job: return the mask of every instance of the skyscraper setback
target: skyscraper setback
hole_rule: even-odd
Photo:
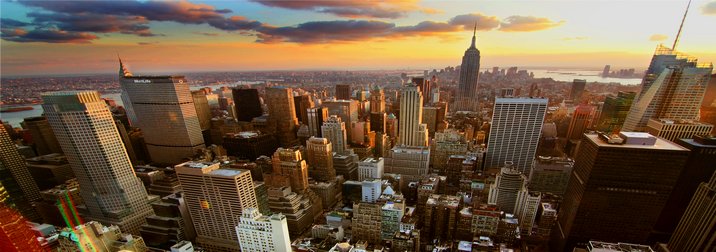
[[[120,84],[124,95],[125,105],[129,103],[136,119],[132,122],[133,126],[141,128],[144,133],[144,138],[151,160],[156,163],[173,165],[181,162],[184,158],[194,155],[197,150],[205,147],[198,116],[188,83],[183,76],[133,76],[120,61]],[[127,230],[122,228],[123,232]]]
[[[154,213],[148,202],[157,197],[149,197],[140,179],[136,177],[130,161],[113,120],[111,113],[97,91],[63,91],[43,94],[43,108],[52,128],[56,135],[64,153],[71,165],[81,187],[81,193],[85,206],[79,210],[87,210],[84,216],[88,219],[119,226],[124,232],[138,235],[140,226],[145,223],[145,217]]]
[[[476,40],[476,28],[477,24],[475,24],[471,45],[465,52],[460,67],[460,71],[457,97],[455,106],[456,110],[460,110],[477,111],[478,107],[478,82],[480,63],[480,51],[477,49],[475,44]]]
[[[650,65],[642,82],[641,91],[631,107],[621,130],[630,131],[645,131],[649,118],[676,120],[680,119],[693,120],[698,119],[699,110],[713,66],[711,63],[698,63],[696,58],[685,55],[659,44],[656,49]]]

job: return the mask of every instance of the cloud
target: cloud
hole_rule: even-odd
[[[716,1],[712,1],[702,6],[701,10],[702,14],[707,15],[716,15]]]
[[[185,24],[207,24],[220,30],[231,31],[251,30],[260,26],[260,22],[237,16],[226,17],[225,14],[233,12],[227,9],[215,9],[212,5],[191,3],[187,1],[86,1],[81,2],[63,1],[47,1],[19,0],[20,4],[42,10],[28,13],[27,16],[33,19],[31,24],[9,19],[2,19],[4,27],[14,27],[31,25],[43,31],[67,32],[114,33],[131,34],[145,37],[161,35],[152,33],[149,25],[149,21],[167,21]]]
[[[668,37],[667,35],[659,34],[654,34],[650,36],[649,40],[652,41],[663,41],[667,39]]]
[[[35,29],[29,32],[23,29],[18,28],[11,31],[2,28],[2,39],[9,41],[20,42],[35,42],[58,43],[89,43],[90,41],[98,38],[96,35],[84,32],[71,32],[54,29]]]
[[[450,19],[447,23],[454,25],[462,25],[464,30],[472,30],[474,27],[476,21],[477,23],[477,30],[491,30],[498,27],[500,23],[497,17],[493,16],[486,16],[482,14],[478,13],[473,13],[469,14],[459,15]]]
[[[296,10],[306,10],[331,14],[342,17],[357,18],[387,18],[392,19],[404,17],[410,12],[417,11],[428,14],[433,14],[441,12],[438,10],[419,6],[416,0],[386,0],[382,1],[364,0],[342,0],[338,1],[334,0],[309,0],[293,1],[271,0],[251,0],[266,6]]]
[[[219,34],[218,33],[202,32],[191,32],[194,34],[208,36],[219,36]]]
[[[445,22],[429,21],[423,21],[415,25],[399,26],[393,23],[382,21],[351,20],[317,21],[303,23],[296,26],[275,27],[266,24],[256,29],[257,42],[266,43],[292,42],[297,43],[321,43],[362,41],[385,38],[397,38],[423,36],[437,36],[444,39],[451,33],[467,30],[472,30],[477,19],[477,28],[482,31],[497,29],[503,31],[533,31],[547,29],[562,24],[553,22],[546,18],[526,17],[530,20],[522,20],[518,17],[514,16],[507,19],[507,23],[499,21],[497,17],[484,15],[479,13],[458,15]]]
[[[561,39],[564,41],[576,41],[585,40],[589,39],[589,37],[583,36],[576,36],[574,37],[565,37]]]
[[[556,27],[562,25],[564,21],[555,22],[547,18],[542,17],[526,16],[518,16],[516,15],[505,18],[500,24],[499,31],[512,32],[525,32],[538,31]]]
[[[65,13],[46,13],[32,12],[27,14],[28,17],[32,17],[36,25],[45,26],[54,26],[61,30],[80,32],[109,33],[115,33],[132,34],[146,37],[158,35],[151,32],[147,19],[141,16],[127,16],[107,15],[88,13],[67,14]]]
[[[339,21],[319,21],[302,23],[295,27],[276,27],[264,26],[257,29],[258,42],[268,43],[281,42],[316,43],[322,43],[338,41],[349,41],[364,40],[388,35],[395,26],[395,24],[379,21],[349,20],[343,20]]]
[[[4,28],[11,28],[22,27],[30,25],[29,23],[23,22],[18,20],[7,18],[0,18],[0,26],[2,26]]]

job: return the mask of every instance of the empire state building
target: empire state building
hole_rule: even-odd
[[[456,111],[462,110],[473,111],[478,111],[478,96],[477,92],[478,82],[478,77],[480,66],[480,51],[475,47],[476,35],[475,37],[476,29],[476,24],[473,34],[471,46],[466,50],[462,59],[457,97],[455,101],[455,106]]]

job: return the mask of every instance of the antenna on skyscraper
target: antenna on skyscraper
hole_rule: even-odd
[[[683,17],[678,31],[676,36],[672,47],[672,51],[675,51],[678,43],[683,26],[684,22],[688,12],[690,6],[691,0],[689,0],[688,4]]]
[[[476,35],[476,31],[477,21],[475,21],[474,29],[473,33],[473,37]]]

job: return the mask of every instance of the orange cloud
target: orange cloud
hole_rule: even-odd
[[[518,16],[516,15],[505,18],[503,22],[500,23],[499,31],[512,32],[527,32],[538,31],[553,28],[562,25],[564,21],[555,22],[547,18],[530,16]]]
[[[652,41],[662,41],[667,39],[668,37],[667,35],[659,34],[654,34],[650,36],[649,40]]]
[[[386,0],[382,1],[368,0],[346,0],[336,1],[314,0],[288,1],[264,0],[251,0],[266,6],[274,7],[297,10],[308,10],[323,13],[327,13],[342,17],[357,18],[388,18],[393,19],[406,16],[410,12],[417,11],[428,14],[442,13],[440,10],[419,6],[418,0]]]

